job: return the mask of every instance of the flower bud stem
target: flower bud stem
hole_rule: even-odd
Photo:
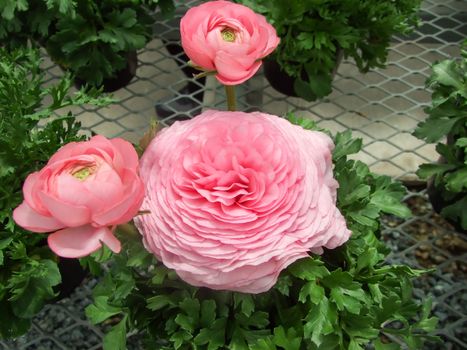
[[[236,105],[235,86],[233,85],[225,85],[225,89],[227,100],[227,106],[229,111],[236,111]]]

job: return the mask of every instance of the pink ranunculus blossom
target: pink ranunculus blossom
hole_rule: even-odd
[[[333,249],[347,241],[351,233],[347,228],[344,218],[336,207],[336,191],[338,184],[333,177],[331,152],[334,146],[332,140],[324,133],[306,130],[279,117],[262,113],[229,112],[209,110],[189,121],[177,122],[157,135],[141,158],[140,175],[146,187],[145,199],[141,208],[151,213],[134,218],[136,225],[142,235],[145,247],[168,267],[174,269],[181,278],[190,284],[218,290],[229,290],[250,293],[263,293],[275,284],[280,272],[296,260],[308,256],[309,252],[321,254],[324,248]]]
[[[189,9],[181,21],[180,28],[182,45],[187,55],[194,64],[206,71],[215,71],[217,79],[224,85],[237,85],[249,79],[257,72],[261,65],[261,60],[271,53],[277,46],[280,40],[277,35],[275,30],[266,20],[264,16],[256,13],[244,5],[237,4],[227,1],[210,1]]]
[[[54,232],[48,235],[48,245],[58,256],[74,258],[83,257],[99,249],[103,243],[114,252],[120,252],[121,244],[111,231],[114,226],[130,221],[137,213],[144,197],[144,186],[138,174],[139,160],[134,147],[127,141],[117,138],[109,140],[102,136],[94,136],[89,141],[69,143],[58,150],[40,171],[32,173],[26,178],[23,188],[24,201],[13,212],[14,221],[21,227],[34,232]]]

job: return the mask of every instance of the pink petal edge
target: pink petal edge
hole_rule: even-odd
[[[96,228],[89,225],[83,225],[83,226],[72,228],[66,228],[53,233],[48,236],[48,245],[53,252],[59,256],[69,258],[80,258],[88,255],[96,251],[101,248],[103,243],[115,253],[119,253],[121,249],[121,243],[113,234],[111,230],[107,227],[100,227]]]

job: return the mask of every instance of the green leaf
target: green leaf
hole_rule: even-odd
[[[409,208],[402,204],[398,198],[391,195],[391,192],[385,189],[381,189],[374,192],[371,196],[370,203],[374,205],[384,212],[388,214],[392,214],[402,218],[407,218],[411,216],[411,212]]]
[[[463,137],[458,139],[457,140],[455,144],[456,146],[461,147],[465,147],[463,148],[467,147],[467,137]]]
[[[379,339],[376,339],[373,343],[375,350],[399,350],[402,348],[398,345],[393,343],[381,343],[383,342]]]
[[[181,330],[176,332],[170,337],[170,341],[174,343],[173,345],[175,350],[179,349],[181,346],[192,339],[192,335],[189,332]]]
[[[366,301],[365,292],[362,290],[351,290],[339,287],[332,289],[330,295],[330,299],[334,301],[339,311],[343,311],[346,310],[351,313],[358,315],[363,305],[362,304],[363,301]]]
[[[334,138],[334,142],[336,146],[332,154],[334,161],[336,161],[348,155],[358,153],[362,148],[362,139],[356,139],[352,138],[352,133],[348,130],[342,133],[338,132]]]
[[[287,350],[299,350],[302,343],[302,338],[298,335],[296,330],[293,328],[289,328],[286,333],[283,327],[279,325],[279,327],[274,328],[274,336],[273,338],[274,344],[279,346]]]
[[[308,101],[313,101],[317,99],[318,97],[314,92],[310,84],[309,83],[298,78],[294,81],[294,90],[297,94],[300,97]]]
[[[12,310],[16,316],[24,318],[31,318],[42,308],[46,300],[56,296],[52,288],[61,282],[61,276],[56,262],[49,260],[42,260],[26,266],[14,277],[10,278],[9,287],[13,290],[13,294],[10,298]]]
[[[464,209],[467,208],[467,196],[465,196],[456,202],[443,208],[441,212],[441,215],[448,218],[460,223],[461,227],[465,230],[467,230],[467,211]]]
[[[461,120],[462,116],[449,116],[441,118],[430,118],[426,121],[419,124],[413,134],[413,135],[430,143],[436,142],[449,133],[457,122]]]
[[[329,334],[333,332],[334,328],[330,320],[331,313],[333,313],[327,298],[323,298],[320,303],[311,307],[309,312],[305,320],[306,322],[304,326],[304,337],[310,337],[311,341],[318,347],[322,342],[324,335]]]
[[[440,175],[448,171],[456,168],[456,165],[452,164],[422,164],[419,168],[416,173],[419,177],[423,179],[427,179],[431,177],[432,176]]]
[[[201,315],[200,319],[202,328],[203,327],[207,327],[209,326],[215,321],[216,317],[216,302],[213,300],[203,300],[201,304]]]
[[[172,298],[168,295],[157,295],[147,299],[147,308],[152,311],[156,311],[161,309],[169,305],[174,305]]]
[[[127,315],[125,315],[121,321],[117,325],[113,326],[109,332],[104,336],[103,341],[103,350],[127,350],[126,343],[127,325],[126,327],[127,319]]]
[[[0,308],[2,311],[0,315],[1,319],[0,326],[0,338],[16,338],[21,335],[27,332],[30,327],[31,323],[31,319],[18,317],[15,315],[11,309],[11,305],[5,300],[0,299]]]
[[[190,333],[190,334],[195,330],[196,324],[195,320],[191,317],[184,314],[178,314],[175,319],[175,323],[179,325],[182,329]]]
[[[317,304],[324,298],[325,294],[324,288],[318,285],[317,285],[315,281],[311,281],[304,284],[300,291],[298,300],[303,303],[305,303],[308,298],[309,298],[312,303]]]
[[[283,275],[280,275],[274,287],[275,289],[279,291],[282,295],[289,296],[290,288],[291,287],[293,283],[292,278],[290,275],[286,275],[282,274]]]
[[[467,190],[467,166],[465,167],[457,170],[446,175],[446,188],[450,191],[458,193]]]
[[[453,87],[457,90],[463,90],[464,87],[462,82],[460,79],[461,75],[457,71],[457,63],[452,60],[444,60],[432,66],[433,74],[430,80],[435,81],[440,84],[447,86]]]
[[[203,345],[208,344],[208,350],[223,349],[225,344],[225,333],[227,322],[227,318],[222,318],[216,320],[211,324],[209,328],[205,328],[201,329],[198,335],[194,339],[194,343],[197,345]]]
[[[352,338],[349,344],[348,350],[364,350],[364,348],[360,346],[356,340]]]
[[[115,315],[122,313],[122,308],[108,304],[109,296],[98,296],[94,298],[94,303],[86,307],[85,314],[92,324],[100,323],[105,320]]]
[[[289,267],[288,270],[292,275],[300,279],[313,281],[317,278],[321,278],[325,276],[329,275],[329,272],[324,265],[322,261],[310,257],[308,258],[300,259]]]
[[[236,293],[234,295],[234,304],[235,308],[236,308],[241,305],[241,310],[247,317],[251,316],[251,315],[255,309],[255,306],[253,298],[250,294],[246,294]]]

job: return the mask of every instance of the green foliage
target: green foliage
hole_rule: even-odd
[[[461,48],[462,56],[460,60],[446,60],[434,64],[432,68],[432,74],[427,81],[427,87],[432,89],[432,104],[425,111],[428,115],[427,119],[419,124],[414,133],[417,137],[431,143],[437,142],[444,138],[448,139],[446,143],[439,142],[435,147],[441,158],[437,164],[422,164],[417,173],[422,178],[433,178],[436,190],[440,192],[445,205],[441,212],[443,216],[459,224],[463,229],[467,230],[467,180],[467,40]]]
[[[44,41],[54,30],[55,20],[58,16],[73,14],[76,6],[76,0],[5,0],[0,2],[0,41],[6,46],[11,49],[26,45],[28,40]]]
[[[389,249],[378,239],[380,214],[387,213],[405,216],[411,214],[401,203],[405,190],[401,184],[391,181],[388,177],[372,174],[366,165],[357,161],[349,160],[347,156],[360,150],[362,141],[353,139],[348,131],[335,135],[334,172],[340,184],[338,192],[338,205],[353,233],[349,241],[341,247],[297,261],[282,273],[276,285],[268,292],[254,295],[192,287],[180,280],[173,270],[166,268],[144,249],[140,234],[130,224],[120,228],[117,234],[123,245],[122,252],[113,256],[110,270],[94,291],[94,304],[87,307],[87,313],[92,322],[100,322],[109,316],[123,319],[109,334],[120,334],[125,330],[137,330],[146,335],[148,348],[167,349],[296,350],[364,349],[367,344],[372,344],[377,349],[402,349],[397,343],[391,343],[385,335],[390,335],[406,343],[409,349],[421,349],[423,341],[436,326],[436,320],[430,317],[431,304],[427,301],[422,305],[412,299],[412,279],[425,273],[402,265],[389,265],[384,261]],[[104,350],[125,348],[125,338],[120,335],[110,343],[104,343]],[[290,116],[293,122],[306,128],[315,129],[315,123]]]
[[[383,67],[386,61],[391,37],[395,34],[407,33],[418,20],[417,13],[422,0],[314,0],[296,1],[270,0],[237,0],[256,11],[264,14],[276,29],[281,41],[279,46],[272,56],[286,73],[295,79],[295,91],[301,97],[311,101],[323,97],[331,93],[332,75],[340,49],[345,56],[353,57],[362,73],[374,67]]]
[[[0,39],[9,49],[27,45],[28,39],[34,44],[44,45],[53,59],[64,68],[70,71],[77,77],[83,80],[92,86],[97,87],[101,85],[104,79],[115,77],[116,73],[127,65],[127,53],[143,48],[152,35],[152,26],[155,19],[149,14],[159,8],[162,16],[166,18],[171,16],[175,9],[173,0],[114,0],[92,1],[60,0],[6,0],[0,2]]]
[[[24,49],[10,52],[0,48],[0,309],[0,337],[15,337],[27,331],[32,317],[41,309],[45,302],[56,296],[53,287],[59,284],[61,280],[57,265],[57,259],[46,246],[43,235],[27,232],[16,226],[12,218],[12,211],[22,202],[22,184],[28,174],[41,168],[59,147],[66,143],[84,139],[78,134],[79,126],[70,114],[62,116],[54,116],[54,111],[79,103],[109,104],[109,98],[97,98],[97,90],[90,96],[81,91],[72,96],[67,93],[71,83],[69,77],[65,77],[59,84],[43,89],[44,76],[39,69],[40,61],[38,52]],[[51,101],[48,105],[44,105],[46,98]]]
[[[149,13],[149,9],[154,10],[159,4],[167,12],[171,12],[173,8],[172,1],[147,1],[143,0],[135,1],[128,0],[120,1],[106,0],[102,1],[84,1],[78,2],[75,11],[71,14],[66,15],[62,14],[57,19],[55,31],[50,37],[46,46],[49,53],[54,60],[63,67],[70,70],[78,77],[92,86],[100,86],[104,79],[114,77],[118,71],[127,67],[127,53],[143,48],[152,36],[152,25],[154,20]]]

